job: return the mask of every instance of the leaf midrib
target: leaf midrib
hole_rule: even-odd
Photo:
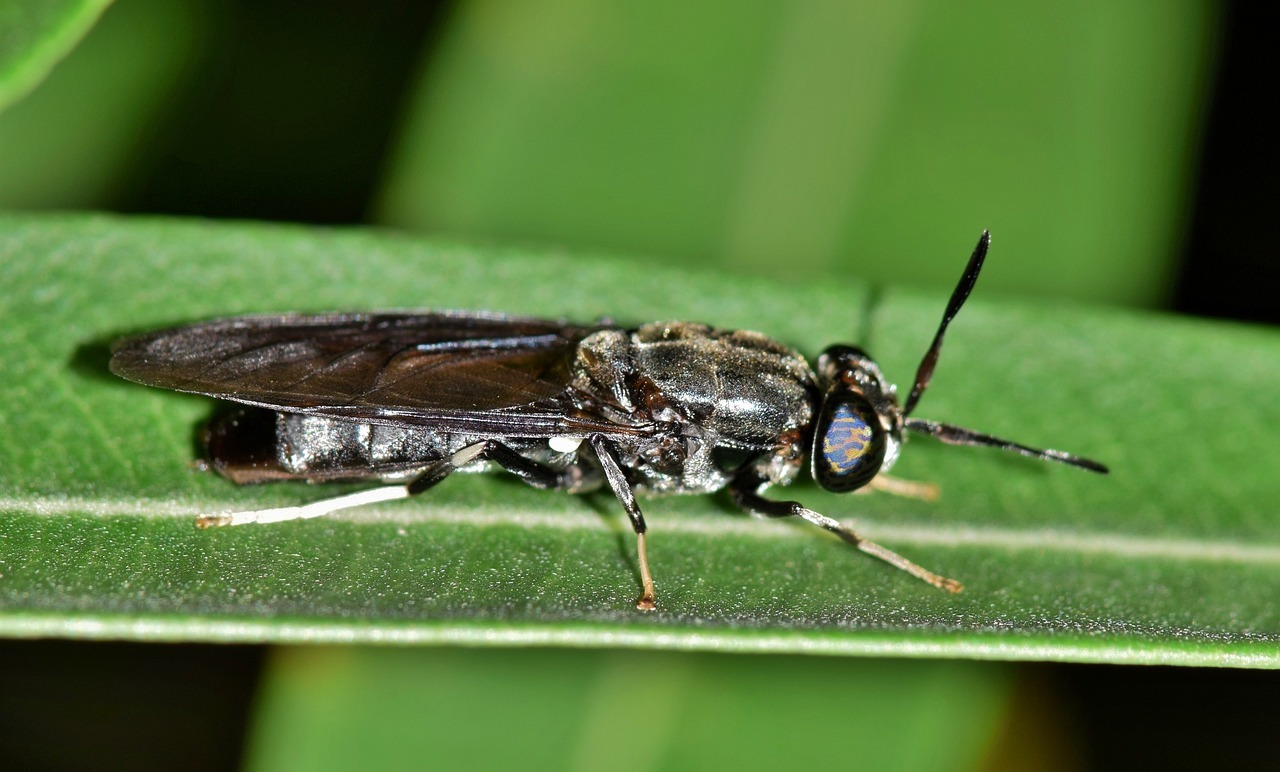
[[[853,517],[844,519],[866,537],[886,543],[948,548],[982,547],[1007,551],[1048,552],[1095,556],[1267,565],[1280,565],[1280,545],[1249,543],[1231,539],[1173,538],[1108,531],[1049,528],[1017,529],[959,523],[887,523]],[[597,514],[546,510],[514,511],[505,509],[423,505],[423,501],[404,504],[384,504],[326,516],[328,520],[353,523],[395,523],[405,525],[462,525],[477,528],[514,526],[555,530],[596,532],[603,528],[622,533],[623,525],[610,526]],[[102,498],[33,496],[20,498],[0,496],[0,511],[20,511],[49,516],[89,515],[101,517],[136,516],[193,520],[209,511],[227,507],[225,502],[201,506],[160,499],[111,500]],[[659,535],[735,536],[765,540],[822,538],[824,534],[803,525],[712,514],[683,517],[674,512],[665,512],[651,518]],[[241,528],[288,528],[288,524],[237,526]]]

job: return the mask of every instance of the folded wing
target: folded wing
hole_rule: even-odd
[[[447,430],[510,434],[517,425],[527,425],[527,435],[590,431],[600,423],[587,416],[568,417],[565,410],[573,359],[580,341],[602,327],[577,326],[561,322],[469,313],[400,313],[255,316],[224,319],[158,331],[116,342],[110,369],[122,377],[143,384],[281,410],[368,421],[424,424]]]

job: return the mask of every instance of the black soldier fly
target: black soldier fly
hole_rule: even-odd
[[[145,334],[116,342],[110,368],[117,375],[146,385],[206,395],[244,405],[212,422],[204,433],[209,463],[219,473],[240,484],[285,480],[377,480],[386,486],[300,506],[200,517],[200,527],[272,522],[320,516],[342,509],[423,493],[455,471],[502,468],[536,487],[581,492],[607,485],[623,506],[637,535],[642,611],[655,608],[655,589],[646,555],[646,525],[635,493],[709,493],[725,488],[738,507],[769,517],[798,516],[835,534],[853,546],[941,589],[959,592],[959,582],[937,575],[801,504],[763,498],[765,488],[794,481],[808,456],[812,477],[828,491],[846,492],[868,487],[927,497],[933,487],[886,478],[909,431],[927,434],[947,444],[991,446],[1104,474],[1108,469],[1097,462],[1055,450],[1041,450],[948,424],[910,417],[932,376],[946,329],[973,289],[988,250],[989,234],[984,231],[951,297],[904,406],[867,352],[845,344],[828,347],[811,367],[799,353],[757,332],[723,330],[688,322],[659,322],[628,328],[607,324],[586,325],[467,312],[380,313],[256,316],[218,320]]]

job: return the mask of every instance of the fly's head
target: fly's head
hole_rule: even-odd
[[[817,373],[823,396],[815,427],[810,459],[813,478],[825,489],[834,492],[849,492],[865,486],[881,471],[887,471],[896,459],[902,438],[905,417],[895,397],[893,387],[886,381],[877,364],[862,349],[845,345],[835,345],[826,349],[818,359]]]
[[[910,394],[900,407],[892,386],[885,379],[876,363],[861,349],[844,345],[829,346],[817,360],[817,375],[823,398],[814,429],[811,457],[812,476],[826,491],[847,492],[862,488],[893,465],[906,431],[927,434],[947,444],[994,447],[1027,456],[1061,463],[1099,473],[1107,473],[1107,467],[1095,461],[1056,450],[1042,450],[969,429],[935,421],[910,417],[929,383],[937,363],[945,331],[972,291],[986,256],[991,238],[984,231],[947,305],[934,338],[919,365]]]

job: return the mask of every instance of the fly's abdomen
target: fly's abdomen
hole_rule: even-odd
[[[211,422],[204,435],[209,462],[217,472],[237,483],[244,484],[294,479],[327,480],[394,479],[398,474],[411,475],[426,466],[447,456],[465,443],[465,439],[448,433],[434,432],[415,427],[391,426],[343,421],[324,417],[279,412],[256,408],[239,408],[219,416]]]
[[[298,476],[282,466],[277,453],[277,413],[266,409],[237,407],[218,414],[204,429],[201,438],[208,464],[218,473],[239,484],[250,484],[292,479]]]

